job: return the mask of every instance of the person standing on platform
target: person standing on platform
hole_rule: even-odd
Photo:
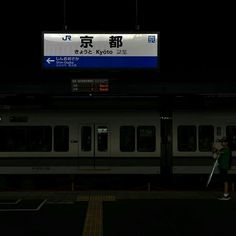
[[[229,191],[229,184],[230,180],[229,176],[228,171],[231,167],[232,155],[232,153],[228,145],[228,141],[226,137],[223,137],[221,140],[222,147],[223,147],[220,151],[218,161],[218,165],[220,173],[220,179],[223,184],[224,188],[223,189],[223,196],[218,198],[220,200],[229,200],[231,199]]]
[[[213,143],[212,148],[213,157],[214,159],[218,159],[220,152],[223,147],[220,139],[217,139],[215,143]]]

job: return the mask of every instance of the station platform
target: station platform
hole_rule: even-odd
[[[221,201],[216,198],[223,194],[219,191],[173,191],[168,191],[73,191],[44,192],[40,191],[28,192],[0,192],[0,229],[1,235],[47,235],[56,234],[79,235],[119,236],[124,235],[165,235],[170,233],[172,235],[231,235],[234,229],[234,225],[236,212],[236,192],[231,193],[231,199],[227,201]]]
[[[194,200],[203,199],[210,199],[214,200],[223,193],[218,190],[211,190],[201,191],[189,190],[191,191],[183,190],[179,191],[175,190],[157,191],[150,191],[145,191],[4,191],[0,192],[0,201],[4,199],[44,199],[62,201],[80,201],[80,199],[85,199],[89,200],[93,196],[113,196],[116,200],[131,199],[191,199],[196,199]],[[231,192],[231,200],[236,199],[236,192]]]

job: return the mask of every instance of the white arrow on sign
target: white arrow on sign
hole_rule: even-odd
[[[55,60],[52,60],[49,58],[46,60],[49,65],[51,62],[55,62]]]

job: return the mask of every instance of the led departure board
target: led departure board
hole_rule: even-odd
[[[109,91],[109,83],[108,79],[73,79],[72,78],[71,83],[72,92],[79,93],[98,93],[102,94],[110,92]]]

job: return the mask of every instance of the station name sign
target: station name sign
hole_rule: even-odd
[[[110,69],[108,68],[127,69],[137,68],[144,69],[159,69],[159,64],[158,45],[159,37],[158,33],[142,33],[138,34],[126,33],[116,34],[110,33],[43,33],[43,68],[60,68],[95,69]]]

